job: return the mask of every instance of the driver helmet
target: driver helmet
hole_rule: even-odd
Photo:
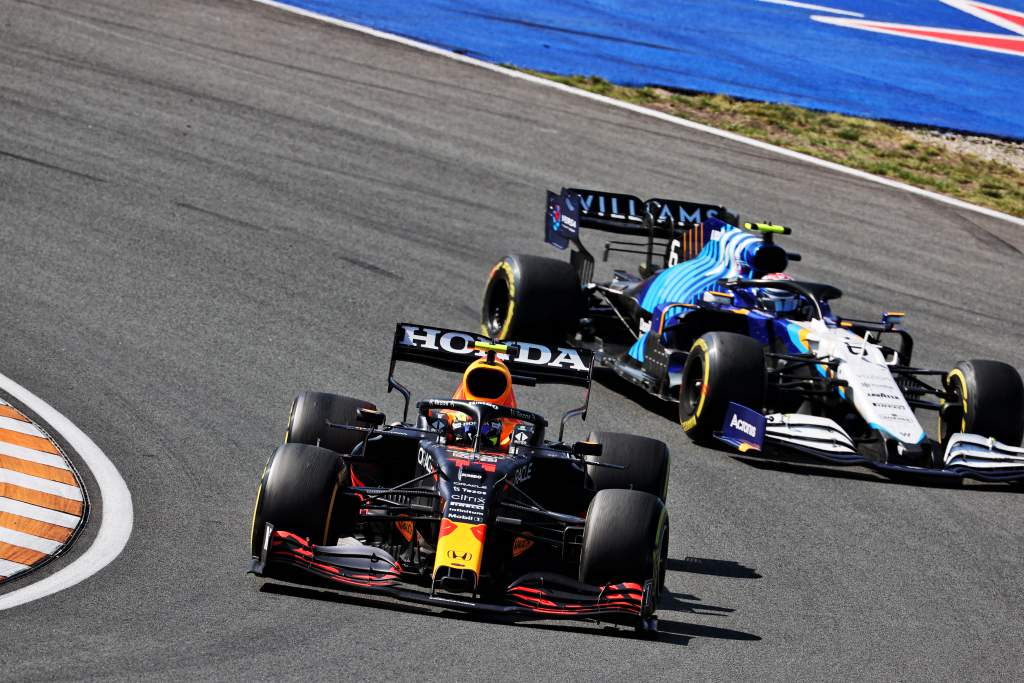
[[[479,358],[469,365],[464,372],[462,380],[452,398],[457,400],[485,401],[507,407],[516,407],[516,401],[513,390],[511,374],[507,367],[501,360],[496,358],[490,362],[485,358]]]
[[[761,308],[766,311],[777,314],[788,314],[799,310],[801,306],[800,295],[796,292],[785,289],[766,287],[760,287],[753,290]],[[793,281],[792,277],[785,273],[779,272],[764,275],[761,279],[776,281]]]
[[[506,365],[499,358],[489,362],[485,357],[472,362],[464,372],[462,379],[452,398],[456,400],[483,401],[506,407],[514,408],[517,404],[512,386],[512,376]],[[473,438],[476,431],[476,422],[469,416],[459,411],[445,411],[447,424],[447,440],[451,443],[466,445],[472,444]],[[500,448],[507,446],[510,439],[510,435],[518,421],[507,419],[497,419],[484,423],[480,429],[480,442],[483,447]]]

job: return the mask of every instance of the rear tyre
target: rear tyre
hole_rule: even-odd
[[[328,423],[367,427],[368,425],[357,420],[356,411],[361,408],[375,409],[374,404],[364,400],[328,393],[306,391],[299,394],[292,404],[285,439],[286,443],[306,444],[325,448],[344,454],[350,453],[363,440],[362,433],[329,427]]]
[[[664,442],[654,439],[635,435],[612,432],[594,431],[589,436],[589,440],[603,444],[602,455],[593,461],[605,464],[622,465],[627,469],[615,469],[591,465],[587,466],[587,476],[595,491],[610,489],[630,489],[645,492],[656,496],[664,503],[667,499],[667,493],[670,463],[669,450]]]
[[[279,446],[268,462],[258,489],[251,534],[252,555],[257,558],[261,553],[265,523],[271,523],[276,530],[286,531],[310,540],[313,544],[325,544],[332,536],[331,532],[344,525],[345,520],[336,518],[334,509],[345,470],[342,458],[334,451],[309,445],[288,443]]]
[[[939,422],[940,440],[944,445],[953,433],[964,432],[977,434],[1011,446],[1020,446],[1024,432],[1024,384],[1018,371],[1012,366],[1001,362],[986,360],[961,361],[947,375],[944,381],[945,389],[955,396],[953,400],[944,402],[959,406],[959,410],[941,409]]]
[[[496,339],[555,341],[560,342],[575,331],[583,311],[583,295],[576,270],[570,263],[548,258],[526,255],[511,255],[503,258],[491,270],[485,290],[482,311],[482,333]]]
[[[695,441],[704,443],[710,441],[714,432],[721,429],[729,403],[734,402],[757,411],[763,411],[765,401],[766,375],[763,348],[759,342],[744,335],[727,332],[712,332],[703,335],[694,342],[684,367],[680,390],[679,417],[682,428]]]
[[[633,582],[641,585],[653,579],[655,594],[652,605],[657,603],[657,594],[663,586],[668,546],[668,515],[664,504],[658,497],[642,491],[619,489],[607,489],[598,492],[589,505],[582,544],[579,579],[583,583],[599,586],[611,583]]]

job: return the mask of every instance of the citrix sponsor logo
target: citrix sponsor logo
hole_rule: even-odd
[[[753,424],[739,418],[737,414],[733,413],[729,426],[753,438],[756,438],[757,430]]]
[[[477,352],[472,346],[476,339],[473,335],[460,332],[442,332],[441,330],[413,325],[403,325],[403,334],[401,343],[406,346],[434,350],[441,350],[448,353],[468,355],[474,354],[484,356],[484,352]],[[569,348],[558,348],[556,353],[549,347],[539,344],[518,341],[516,354],[510,359],[516,363],[563,368],[586,372],[587,367],[576,350]],[[497,354],[503,360],[510,360],[509,354]]]

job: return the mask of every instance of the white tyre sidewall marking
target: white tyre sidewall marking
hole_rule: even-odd
[[[92,440],[69,420],[40,398],[7,376],[0,374],[0,388],[22,403],[68,443],[90,470],[99,488],[98,495],[103,504],[99,530],[90,547],[75,560],[51,575],[0,597],[0,610],[12,608],[53,594],[82,582],[116,559],[127,543],[133,527],[133,507],[130,492],[115,466]]]
[[[277,0],[251,0],[254,2],[333,25],[475,66],[521,80],[589,99],[602,102],[608,105],[740,143],[892,188],[921,196],[955,207],[1018,225],[1024,226],[1024,219],[931,191],[909,185],[853,168],[814,157],[683,118],[612,98],[456,53],[425,43],[289,5]]]

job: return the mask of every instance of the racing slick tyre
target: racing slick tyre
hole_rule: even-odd
[[[344,454],[351,453],[355,446],[362,441],[362,435],[357,432],[333,428],[327,425],[328,421],[336,424],[369,426],[358,421],[356,417],[356,411],[361,408],[375,409],[375,405],[367,401],[334,394],[308,391],[299,394],[292,404],[285,436],[285,443],[296,443],[318,446]]]
[[[1024,432],[1024,384],[1018,371],[1012,366],[1001,362],[986,360],[961,361],[945,376],[944,385],[946,390],[954,396],[953,400],[944,402],[939,414],[940,442],[945,445],[951,435],[958,432],[973,433],[1012,446],[1020,446]]]
[[[642,585],[653,578],[656,593],[663,587],[667,562],[668,540],[669,529],[667,511],[664,504],[657,496],[641,491],[622,489],[606,489],[598,492],[590,503],[585,523],[580,562],[579,579],[582,583],[599,586],[611,583],[633,582]]]
[[[721,429],[730,401],[758,411],[764,408],[766,385],[764,352],[760,343],[749,337],[731,332],[709,332],[698,338],[694,343],[684,366],[680,387],[679,418],[683,430],[696,442],[709,442],[714,432]]]
[[[646,437],[623,433],[596,431],[590,433],[588,440],[602,444],[602,454],[592,462],[615,465],[623,465],[627,469],[616,469],[594,465],[587,465],[587,476],[595,491],[610,489],[631,489],[645,492],[656,496],[665,502],[667,498],[669,471],[669,449],[664,442]]]
[[[526,255],[511,255],[505,257],[491,269],[485,290],[482,311],[482,333],[496,339],[531,340],[561,342],[574,331],[583,312],[583,296],[577,272],[570,263],[548,258]]]
[[[287,443],[278,447],[267,464],[258,489],[251,534],[252,555],[257,558],[261,553],[264,526],[269,522],[276,529],[293,533],[315,544],[323,544],[333,537],[330,532],[337,529],[341,520],[334,510],[338,490],[345,473],[345,464],[337,452],[304,444]]]

